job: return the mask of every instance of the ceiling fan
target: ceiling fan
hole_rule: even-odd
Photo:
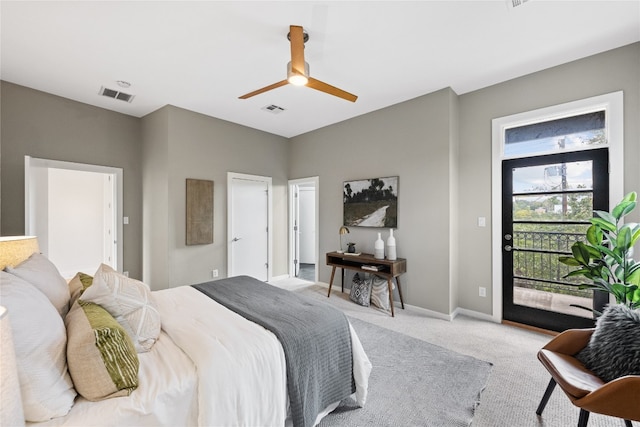
[[[291,60],[287,65],[287,79],[270,85],[246,94],[239,97],[239,99],[246,99],[254,96],[285,85],[290,84],[298,86],[306,86],[352,102],[356,102],[357,96],[309,76],[309,64],[304,61],[304,44],[309,38],[308,34],[303,31],[303,27],[291,25],[288,37],[291,47]]]

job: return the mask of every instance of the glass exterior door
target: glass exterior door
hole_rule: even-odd
[[[589,150],[507,160],[503,161],[503,319],[556,331],[593,326],[593,316],[590,311],[574,306],[599,309],[608,301],[607,296],[590,290],[579,290],[575,285],[581,283],[582,278],[563,278],[571,269],[558,261],[558,256],[571,254],[571,245],[578,240],[583,240],[594,210],[608,210],[608,149]]]

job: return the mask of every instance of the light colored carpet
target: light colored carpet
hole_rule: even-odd
[[[535,411],[549,380],[549,376],[536,357],[537,351],[550,340],[550,336],[519,328],[476,319],[461,315],[450,321],[433,318],[416,309],[396,309],[396,318],[391,318],[389,314],[373,307],[362,307],[350,301],[347,294],[334,289],[331,298],[327,298],[327,287],[323,284],[303,285],[296,290],[314,298],[329,302],[350,316],[470,356],[493,364],[486,387],[482,394],[472,423],[472,427],[568,427],[577,425],[579,410],[572,405],[562,391],[557,389],[551,397],[541,418],[536,415]],[[591,414],[588,427],[610,427],[625,426],[621,420],[597,414]],[[634,427],[639,427],[640,423],[633,422]]]
[[[475,408],[490,372],[491,364],[429,343],[355,318],[350,318],[350,322],[356,331],[373,365],[373,369],[369,381],[369,392],[365,407],[358,408],[352,398],[345,399],[338,408],[322,420],[319,427],[396,426],[470,426]]]

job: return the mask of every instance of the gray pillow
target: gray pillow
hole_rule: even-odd
[[[374,275],[372,279],[371,303],[380,308],[386,310],[390,310],[389,292],[387,279],[376,275]],[[393,284],[394,289],[396,284]]]
[[[350,293],[350,299],[354,302],[360,305],[368,307],[370,305],[371,293],[371,280],[361,279],[359,273],[356,273],[353,278],[352,281]]]
[[[587,346],[580,352],[576,356],[584,365],[605,382],[627,375],[640,375],[640,310],[634,310],[622,304],[615,304],[607,307],[596,323],[596,328]]]

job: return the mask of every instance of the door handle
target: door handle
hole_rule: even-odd
[[[509,245],[505,245],[504,250],[508,252],[510,252],[512,249],[513,248]]]
[[[242,238],[234,237],[232,240],[232,242],[236,242],[240,240]]]

